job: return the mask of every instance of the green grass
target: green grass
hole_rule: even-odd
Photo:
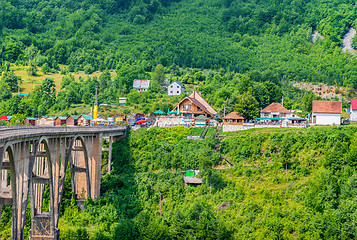
[[[41,68],[38,68],[37,75],[35,76],[28,76],[27,72],[28,66],[16,66],[14,65],[9,68],[14,71],[15,75],[21,77],[22,81],[23,81],[20,87],[22,93],[30,93],[34,87],[41,85],[44,79],[47,78],[53,78],[56,86],[56,92],[60,91],[60,90],[62,79],[62,78],[67,75],[62,75],[60,72],[56,73],[49,73],[45,74],[41,72]],[[98,77],[100,76],[102,72],[98,71],[94,72],[91,74],[86,74],[82,71],[81,71],[77,73],[68,73],[75,77],[75,78],[77,82],[79,78],[95,77],[94,76]],[[111,73],[112,77],[113,77],[117,76],[114,70],[112,70]],[[66,68],[66,66],[62,65],[61,64],[61,68]]]

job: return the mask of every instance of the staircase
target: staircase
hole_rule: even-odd
[[[205,126],[204,130],[203,131],[200,136],[200,139],[204,139],[206,134],[207,134],[207,132],[209,128],[209,126]]]

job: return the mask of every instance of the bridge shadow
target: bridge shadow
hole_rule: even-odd
[[[102,198],[108,199],[110,203],[114,204],[116,209],[125,214],[126,217],[131,218],[137,214],[141,210],[139,210],[137,198],[136,199],[137,187],[135,177],[135,170],[132,165],[131,159],[130,138],[129,132],[127,137],[113,144],[112,165],[112,170],[110,174],[107,174],[102,177],[101,194]]]
[[[101,197],[99,201],[103,201],[107,204],[112,204],[116,210],[118,215],[121,217],[115,230],[115,237],[121,236],[117,239],[136,239],[138,236],[132,219],[143,210],[139,199],[137,182],[134,165],[131,159],[130,138],[130,132],[128,132],[127,137],[113,143],[112,166],[112,170],[110,174],[107,174],[102,177],[101,193]]]

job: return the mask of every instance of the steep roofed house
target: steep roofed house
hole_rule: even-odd
[[[342,105],[341,101],[313,101],[312,106],[312,114],[313,118],[315,118],[314,122],[318,125],[340,125],[341,121],[341,117]]]
[[[357,121],[357,101],[356,99],[352,99],[351,101],[350,108],[350,121]]]
[[[168,95],[179,95],[184,92],[185,92],[185,86],[179,82],[177,81],[175,81],[173,82],[169,85],[167,89]]]
[[[137,90],[139,92],[143,91],[147,91],[150,86],[150,80],[147,80],[135,79],[133,83],[133,88]]]
[[[203,115],[210,118],[214,118],[217,114],[217,111],[216,111],[202,98],[200,93],[195,92],[194,90],[189,96],[180,101],[177,105],[173,110],[174,111],[180,110],[178,111],[184,115],[182,116],[191,117],[196,117],[200,115]]]

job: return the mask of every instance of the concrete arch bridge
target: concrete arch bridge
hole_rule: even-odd
[[[31,210],[31,222],[30,239],[58,239],[59,233],[58,225],[60,208],[67,168],[70,168],[72,189],[77,198],[79,206],[83,205],[86,198],[96,199],[100,193],[100,185],[102,154],[102,150],[109,150],[109,161],[110,161],[112,141],[115,141],[126,136],[127,127],[19,127],[15,128],[0,128],[0,219],[3,205],[12,205],[12,240],[23,239],[26,214],[26,209],[30,200]],[[45,189],[50,192],[50,199],[49,208],[45,209],[44,198]],[[109,142],[109,149],[102,149],[103,138],[107,138]],[[110,162],[108,166],[110,172]]]

